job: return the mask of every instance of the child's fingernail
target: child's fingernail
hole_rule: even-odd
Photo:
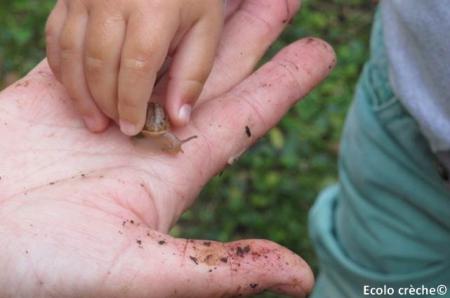
[[[125,120],[120,120],[120,129],[122,132],[123,133],[129,136],[133,136],[139,133],[139,132],[136,126],[133,124]]]
[[[190,120],[192,109],[191,105],[185,104],[179,109],[179,111],[178,115],[180,120],[185,124],[187,124]]]

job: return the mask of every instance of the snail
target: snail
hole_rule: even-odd
[[[182,147],[183,144],[193,139],[197,138],[197,136],[192,136],[184,140],[181,140],[175,135],[170,131],[170,124],[165,112],[162,106],[156,103],[148,103],[146,122],[142,131],[141,130],[141,135],[149,138],[157,143],[158,147],[163,151],[171,153],[175,153],[183,152]]]

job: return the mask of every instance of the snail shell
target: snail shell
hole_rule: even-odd
[[[177,136],[170,132],[170,124],[165,112],[162,106],[156,103],[149,103],[148,105],[146,122],[144,127],[142,131],[142,135],[149,137],[156,143],[161,150],[170,153],[176,153],[183,152],[181,145],[193,139],[197,138],[197,136],[192,136],[184,140],[180,140]]]
[[[146,122],[144,128],[142,132],[143,134],[151,137],[154,136],[158,136],[168,132],[170,128],[170,124],[168,120],[165,112],[163,108],[160,104],[154,103],[148,103]]]

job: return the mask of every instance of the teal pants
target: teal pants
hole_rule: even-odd
[[[371,58],[366,65],[358,83],[353,104],[348,115],[342,140],[339,169],[339,183],[322,192],[311,211],[309,223],[310,233],[319,259],[320,271],[312,297],[317,298],[390,297],[450,297],[450,256],[450,191],[448,185],[439,175],[437,160],[422,135],[416,122],[405,110],[394,94],[389,84],[387,58],[384,50],[381,24],[378,15],[374,25],[371,43]]]

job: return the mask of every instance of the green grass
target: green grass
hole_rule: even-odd
[[[317,262],[308,237],[307,216],[310,208],[321,189],[337,181],[337,157],[339,149],[339,140],[346,112],[351,101],[354,87],[360,71],[368,55],[368,39],[374,8],[370,1],[356,0],[305,0],[301,11],[280,38],[269,50],[266,59],[291,42],[304,36],[318,36],[328,41],[335,48],[338,58],[338,64],[332,75],[303,101],[292,108],[286,117],[237,162],[211,181],[203,191],[194,207],[185,213],[171,233],[177,236],[227,241],[245,238],[267,238],[286,246],[303,256],[317,272]],[[13,0],[0,2],[0,82],[0,86],[25,73],[44,57],[44,46],[43,29],[47,15],[54,1],[46,0]],[[276,295],[263,294],[259,297],[276,297]]]

